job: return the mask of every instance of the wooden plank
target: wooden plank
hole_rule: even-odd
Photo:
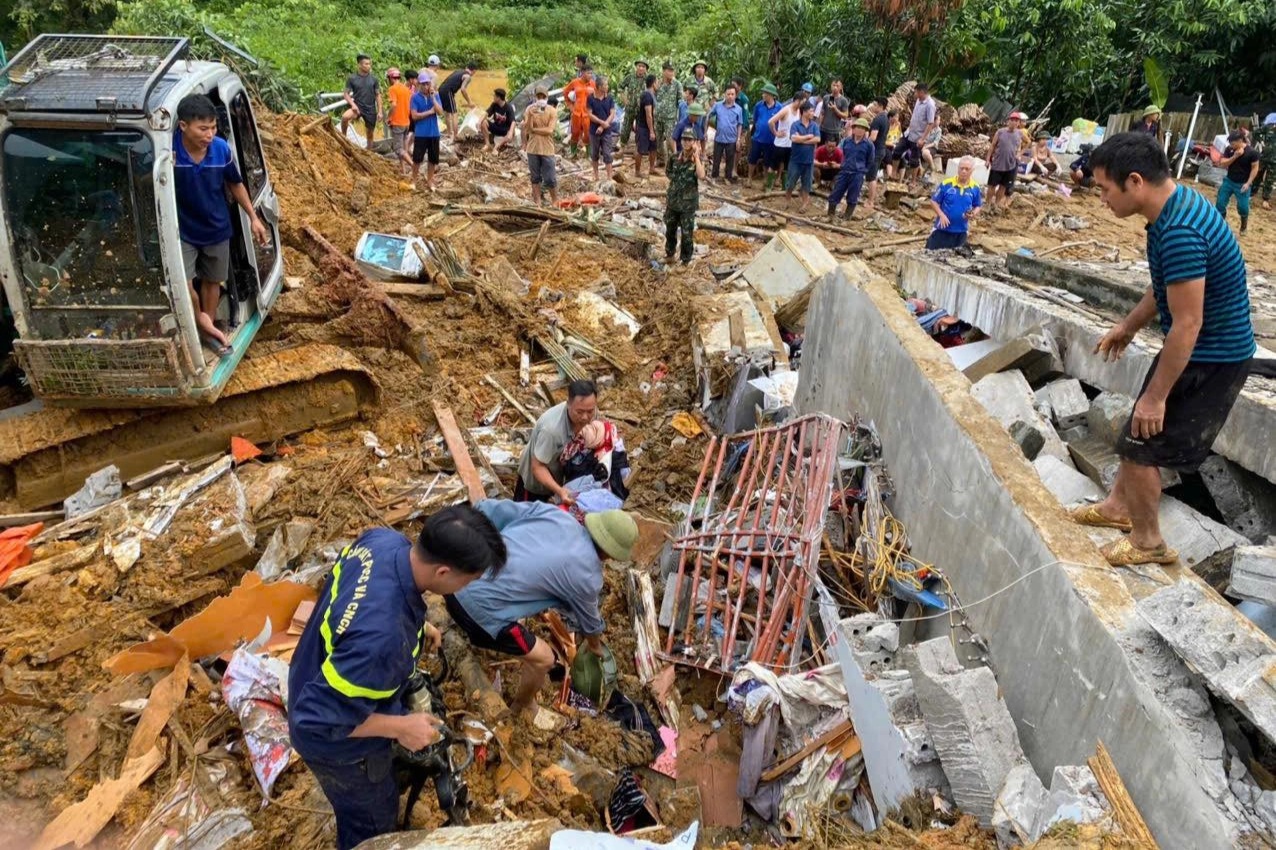
[[[485,374],[483,380],[498,391],[509,403],[533,425],[535,425],[537,420],[523,405],[490,374]]]
[[[433,410],[449,452],[453,459],[458,475],[466,486],[469,500],[473,505],[486,498],[486,491],[482,484],[479,474],[469,453],[467,443],[456,422],[453,412],[446,406],[434,400]]]
[[[0,528],[18,527],[37,523],[61,520],[66,515],[62,509],[39,511],[25,513],[11,514],[0,516]]]
[[[771,782],[795,767],[814,752],[822,747],[842,744],[845,738],[854,735],[851,720],[846,720],[811,741],[794,753],[762,772],[760,782]]]
[[[545,236],[550,227],[551,223],[548,219],[542,223],[535,241],[530,250],[528,256],[529,261],[535,260]]]
[[[35,664],[40,665],[50,663],[72,654],[86,647],[100,636],[106,634],[106,626],[99,624],[83,627],[58,641],[45,650],[33,653],[30,660]]]
[[[1140,848],[1157,848],[1158,845],[1132,799],[1106,747],[1100,739],[1097,745],[1096,754],[1088,759],[1088,763],[1105,795],[1111,804],[1114,816],[1124,834],[1131,837]]]
[[[429,300],[440,300],[446,297],[448,293],[442,286],[426,283],[409,283],[380,282],[376,285],[387,295],[404,296]]]
[[[135,491],[145,488],[167,476],[181,472],[186,468],[182,461],[170,461],[156,468],[127,480],[124,486],[129,490]]]
[[[3,585],[4,589],[19,587],[39,577],[81,567],[92,561],[98,547],[96,542],[70,552],[48,558],[17,569],[11,573],[7,582]]]

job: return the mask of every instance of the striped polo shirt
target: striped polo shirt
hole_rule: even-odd
[[[1248,360],[1256,351],[1247,287],[1245,262],[1237,242],[1223,218],[1203,196],[1189,188],[1178,186],[1165,205],[1156,220],[1147,226],[1147,252],[1154,295],[1162,331],[1168,335],[1173,321],[1168,305],[1167,285],[1205,278],[1203,323],[1190,359],[1194,362],[1230,363]]]

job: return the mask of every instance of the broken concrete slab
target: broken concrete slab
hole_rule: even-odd
[[[782,341],[772,313],[754,300],[748,291],[734,291],[694,299],[692,307],[697,317],[693,332],[692,353],[697,373],[707,380],[709,398],[715,398],[729,392],[731,380],[737,370],[730,360],[733,349],[742,343],[742,353],[753,363],[770,367],[777,363],[787,364],[786,348]],[[739,314],[740,339],[733,339],[731,316]]]
[[[500,822],[480,825],[444,827],[432,830],[417,830],[392,833],[372,838],[357,845],[357,850],[548,850],[553,833],[564,828],[557,819],[548,819]]]
[[[1199,472],[1215,504],[1228,526],[1255,542],[1260,542],[1276,530],[1276,486],[1218,455],[1210,455],[1201,465]]]
[[[1233,551],[1230,579],[1227,586],[1227,593],[1232,596],[1276,606],[1276,546],[1239,546]]]
[[[1087,418],[1091,405],[1079,381],[1074,378],[1065,378],[1052,381],[1036,391],[1035,396],[1039,403],[1047,405],[1050,410],[1050,417],[1055,426],[1061,430],[1068,429],[1087,424]]]
[[[965,670],[958,660],[949,637],[938,637],[907,648],[903,654],[904,663],[911,675],[921,710],[957,805],[965,812],[977,817],[983,826],[991,827],[997,798],[1011,769],[1026,762],[1013,720],[1004,702],[1000,699],[996,677],[987,667]]]
[[[1041,452],[1055,457],[1067,464],[1072,463],[1068,450],[1054,429],[1035,408],[1035,396],[1026,378],[1019,371],[1007,371],[987,375],[972,385],[971,394],[1009,430],[1015,422],[1022,422],[1039,432],[1043,439]]]
[[[69,520],[80,516],[95,508],[105,505],[121,496],[123,489],[119,468],[114,465],[109,465],[88,476],[80,490],[69,496],[64,501],[65,518]]]
[[[740,278],[763,298],[773,310],[777,310],[813,283],[835,268],[837,261],[818,236],[785,229],[778,232],[754,257],[740,273]]]
[[[1061,505],[1068,506],[1082,502],[1102,500],[1106,494],[1104,490],[1086,475],[1055,457],[1050,455],[1042,455],[1032,462],[1045,487],[1053,493]]]
[[[1066,821],[1080,825],[1099,821],[1109,816],[1111,805],[1099,785],[1091,769],[1087,766],[1057,766],[1053,773],[1049,791],[1042,805],[1033,832],[1038,837],[1057,824]]]
[[[956,345],[945,349],[957,369],[963,371],[985,356],[1003,347],[1004,343],[991,339],[983,339],[960,345]]]
[[[1093,753],[1093,742],[1102,738],[1155,836],[1166,845],[1230,850],[1244,827],[1221,800],[1235,800],[1228,789],[1202,786],[1214,762],[1136,668],[1134,651],[1121,643],[1124,625],[1136,618],[1133,598],[1120,573],[1108,567],[1084,532],[1071,523],[1007,434],[970,394],[970,384],[910,314],[893,286],[859,265],[843,264],[813,291],[796,408],[874,423],[892,480],[909,485],[897,487],[891,510],[907,526],[913,556],[943,563],[946,575],[963,598],[990,600],[965,611],[971,627],[986,639],[989,656],[1027,756],[1037,765],[1080,764]],[[874,740],[855,713],[875,798],[882,794],[882,783],[908,775],[889,763],[885,769],[872,758]],[[830,647],[845,669],[855,665],[837,635]],[[838,621],[820,609],[831,635]],[[852,710],[856,713],[857,693],[851,687]]]
[[[1011,339],[1036,325],[1046,326],[1060,342],[1065,372],[1090,386],[1134,397],[1164,340],[1159,331],[1143,330],[1119,360],[1108,361],[1093,352],[1097,343],[1110,328],[1113,322],[1057,303],[1015,285],[980,274],[976,262],[919,253],[896,254],[901,289],[934,302],[994,338]],[[1276,431],[1276,379],[1250,376],[1215,443],[1213,450],[1270,481],[1276,481],[1276,441],[1266,437]]]
[[[1194,671],[1203,677],[1209,689],[1235,706],[1269,739],[1276,740],[1276,644],[1223,599],[1197,581],[1184,580],[1148,596],[1137,604],[1138,612]]]
[[[996,799],[992,825],[999,847],[1003,850],[1036,840],[1039,836],[1034,830],[1048,794],[1047,790],[1031,765],[1025,762],[1011,768]]]
[[[846,683],[852,718],[860,742],[873,800],[879,811],[891,811],[917,792],[947,788],[947,782],[918,705],[910,676],[904,670],[884,669],[877,673],[868,672],[856,659],[867,652],[882,651],[890,642],[885,631],[866,644],[860,639],[881,624],[882,618],[872,614],[842,619],[837,604],[818,578],[815,587],[816,601],[823,626],[833,638],[830,645]]]
[[[1089,405],[1085,419],[1091,436],[1104,442],[1109,446],[1114,446],[1132,412],[1134,401],[1128,396],[1111,392],[1101,392]]]
[[[962,370],[972,383],[976,383],[988,375],[1009,370],[1021,370],[1030,382],[1045,380],[1063,373],[1063,366],[1058,347],[1053,337],[1039,326],[1028,330],[996,349],[991,351]]]

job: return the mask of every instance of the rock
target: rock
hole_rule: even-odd
[[[1086,416],[1086,423],[1089,428],[1091,437],[1104,443],[1110,448],[1114,447],[1116,442],[1131,414],[1134,401],[1127,396],[1111,392],[1102,392],[1091,403]]]
[[[999,848],[1003,850],[1037,840],[1039,836],[1034,829],[1048,794],[1047,790],[1031,765],[1026,763],[1014,766],[1008,774],[997,798],[992,824]]]
[[[1020,447],[1025,457],[1030,461],[1035,460],[1045,445],[1045,437],[1040,430],[1034,427],[1030,423],[1020,420],[1011,423],[1008,429],[1011,437]]]
[[[1090,402],[1077,379],[1067,378],[1050,382],[1035,393],[1037,400],[1049,407],[1051,420],[1060,431],[1087,424]]]
[[[1060,766],[1055,768],[1049,791],[1041,808],[1034,830],[1034,836],[1040,836],[1056,823],[1067,821],[1078,824],[1086,824],[1107,818],[1111,807],[1089,766]]]

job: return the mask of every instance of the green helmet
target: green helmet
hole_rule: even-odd
[[[617,685],[618,677],[618,668],[610,648],[604,645],[602,658],[583,647],[578,651],[571,667],[571,685],[572,689],[589,699],[600,709],[605,707]]]

